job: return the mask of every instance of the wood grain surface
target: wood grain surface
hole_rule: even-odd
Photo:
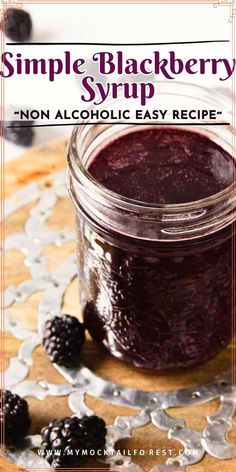
[[[231,367],[232,363],[232,345],[214,359],[199,368],[189,370],[182,374],[167,376],[157,376],[139,371],[114,359],[100,351],[93,341],[87,337],[83,357],[85,364],[95,372],[103,377],[114,381],[122,385],[151,391],[181,388],[208,382],[216,375]],[[45,185],[50,185],[50,174],[66,167],[66,142],[59,142],[52,145],[30,150],[21,157],[7,164],[5,171],[5,183],[6,197],[33,181],[45,178]],[[39,433],[41,428],[52,418],[71,414],[67,404],[67,398],[50,397],[43,401],[28,398],[32,421],[31,434]],[[126,450],[141,449],[170,449],[179,450],[179,443],[172,440],[167,439],[166,434],[150,425],[136,430],[133,437],[120,442],[119,447]],[[177,418],[185,418],[188,426],[201,431],[207,425],[206,416],[215,412],[218,406],[218,401],[213,401],[207,404],[171,410],[171,414]],[[24,264],[23,256],[18,251],[9,251],[6,256],[5,265],[5,285],[17,284],[29,277],[29,270]],[[29,375],[29,379],[48,380],[52,382],[64,383],[65,381],[49,362],[44,353],[41,346],[34,353],[34,363]],[[18,303],[11,307],[11,314],[21,320],[25,327],[36,330],[37,306],[41,294],[36,294],[24,303]],[[188,472],[227,472],[236,471],[236,460],[220,461],[206,454],[204,458],[200,463],[187,468]],[[65,226],[65,214],[68,229],[73,227],[74,219],[72,204],[67,199],[62,199],[57,205],[54,213],[47,223],[50,228],[57,229]],[[111,423],[118,414],[126,415],[134,414],[135,410],[113,406],[92,397],[87,397],[87,403],[99,415],[104,418],[107,423]],[[59,257],[61,261],[75,250],[75,243],[68,243],[59,249],[48,245],[45,252],[50,268],[58,266]],[[8,218],[5,225],[5,231],[6,235],[22,230],[25,220],[32,205],[27,205]],[[80,316],[79,300],[77,290],[77,280],[71,284],[65,296],[63,312]],[[4,337],[5,344],[4,368],[8,367],[10,357],[15,356],[20,343],[7,333]],[[154,465],[163,463],[166,458],[162,456],[146,457],[134,457],[135,461],[144,468],[148,470]],[[0,466],[1,471],[18,469],[2,459]],[[91,460],[86,467],[105,469],[103,465]],[[229,438],[236,444],[236,433],[231,431]]]

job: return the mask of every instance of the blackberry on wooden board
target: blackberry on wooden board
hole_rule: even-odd
[[[27,401],[16,394],[11,393],[8,389],[5,391],[1,391],[0,401],[1,405],[1,435],[3,432],[3,437],[1,437],[1,443],[5,442],[4,443],[8,446],[16,446],[21,444],[29,429],[31,422],[28,409],[28,405]]]
[[[60,420],[53,419],[48,426],[44,427],[41,432],[42,439],[41,448],[45,457],[51,466],[55,469],[71,467],[76,467],[84,463],[90,456],[94,456],[99,450],[103,452],[106,442],[106,437],[107,431],[105,423],[102,419],[94,415],[90,416],[85,416],[81,419],[77,417],[65,417]],[[83,450],[87,453],[82,453]]]
[[[46,353],[50,361],[66,367],[72,367],[79,364],[81,352],[85,339],[85,329],[83,324],[79,322],[76,317],[67,314],[62,316],[56,316],[52,319],[47,321],[45,325],[43,337],[43,345]]]
[[[21,121],[5,121],[4,124],[4,129],[3,133],[5,139],[17,145],[28,146],[32,144],[35,135],[34,130],[31,126],[33,123],[33,121],[29,121],[25,122]],[[27,122],[27,127],[23,125],[26,125]]]

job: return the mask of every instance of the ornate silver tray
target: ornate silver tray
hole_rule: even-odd
[[[45,378],[40,381],[27,379],[33,360],[33,353],[36,347],[40,345],[43,327],[46,320],[56,315],[60,315],[64,296],[71,282],[77,275],[76,259],[74,255],[61,262],[53,273],[49,270],[44,252],[45,246],[49,244],[60,246],[75,239],[74,232],[64,230],[54,231],[47,228],[46,221],[53,213],[55,205],[60,198],[68,198],[64,173],[56,173],[51,178],[51,186],[47,188],[38,183],[30,183],[5,201],[5,218],[30,203],[34,203],[24,224],[24,231],[8,235],[5,241],[5,250],[19,250],[24,256],[24,262],[29,268],[32,277],[16,286],[8,286],[5,292],[5,330],[21,342],[17,356],[10,359],[10,364],[5,373],[5,388],[26,397],[34,397],[42,401],[49,396],[67,396],[69,407],[74,415],[93,414],[86,404],[86,394],[105,400],[109,404],[131,408],[131,416],[117,416],[113,424],[109,425],[106,445],[107,455],[100,460],[109,466],[112,471],[127,469],[143,470],[131,458],[117,453],[115,446],[118,440],[130,437],[134,429],[152,423],[155,432],[155,427],[165,431],[169,438],[179,442],[182,449],[182,453],[166,460],[163,464],[152,467],[151,472],[160,472],[171,470],[185,471],[186,467],[200,462],[206,453],[220,460],[230,459],[236,457],[236,446],[225,437],[232,428],[236,404],[236,393],[231,384],[231,372],[226,372],[207,384],[180,390],[149,392],[131,388],[125,388],[100,377],[85,366],[72,370],[53,365],[65,379],[65,384],[56,384]],[[207,426],[202,432],[188,428],[184,419],[178,420],[166,413],[166,409],[209,402],[216,398],[220,399],[220,407],[215,413],[207,418]],[[24,450],[6,450],[6,458],[25,469],[35,468],[50,469],[48,463],[38,452],[41,440],[40,434],[26,437]],[[11,314],[11,306],[15,303],[23,303],[35,292],[42,292],[38,307],[38,332],[32,332],[24,328],[22,323]],[[139,409],[138,414],[132,415],[132,408]]]

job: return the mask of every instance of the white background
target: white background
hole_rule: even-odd
[[[230,24],[228,20],[229,11],[227,6],[198,5],[146,4],[58,4],[25,5],[25,9],[31,14],[33,25],[32,42],[123,42],[161,42],[230,39]],[[6,107],[36,108],[39,104],[43,105],[58,104],[58,108],[73,102],[78,109],[79,86],[76,76],[61,76],[53,83],[49,83],[46,77],[38,76],[31,77],[15,76],[5,79],[6,101]],[[213,44],[209,45],[189,45],[179,46],[175,49],[181,58],[201,57],[231,57],[231,44]],[[5,50],[22,53],[27,57],[40,57],[51,57],[60,56],[65,50],[65,46],[26,46],[18,47],[6,46]],[[59,128],[46,128],[36,129],[36,145],[70,136],[71,127],[61,127]],[[6,142],[6,158],[9,159],[20,154],[24,148]],[[216,78],[208,76],[200,78],[209,87],[226,86],[230,88],[230,80],[226,82],[217,82]],[[86,56],[85,50],[79,46],[74,47],[66,46],[74,52],[75,57]],[[135,47],[131,53],[136,54],[142,53],[142,48]],[[170,48],[162,49],[159,45],[158,50],[168,51]],[[199,82],[199,77],[192,76],[194,80]]]

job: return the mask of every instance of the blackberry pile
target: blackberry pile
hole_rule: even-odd
[[[43,345],[46,353],[50,361],[66,367],[72,367],[79,364],[81,352],[85,339],[85,332],[84,325],[80,323],[76,317],[69,315],[65,315],[61,316],[56,316],[52,319],[46,322],[43,337]]]
[[[1,414],[0,418],[1,422],[1,433],[3,433],[3,437],[1,437],[1,443],[4,443],[8,446],[13,446],[20,445],[27,433],[30,426],[31,422],[28,409],[28,403],[17,394],[13,394],[7,390],[5,391],[1,391],[0,404],[1,402]]]
[[[8,8],[6,11],[6,15],[4,23],[4,31],[5,35],[13,41],[21,42],[27,40],[30,36],[32,28],[32,23],[30,15],[25,11],[21,9],[13,8]]]
[[[59,420],[54,420],[49,423],[49,425],[42,429],[41,433],[42,437],[41,449],[45,457],[53,469],[76,467],[83,463],[87,459],[95,454],[99,451],[103,451],[105,446],[107,429],[104,420],[94,415],[92,416],[85,416],[80,419],[76,417],[66,417]]]

